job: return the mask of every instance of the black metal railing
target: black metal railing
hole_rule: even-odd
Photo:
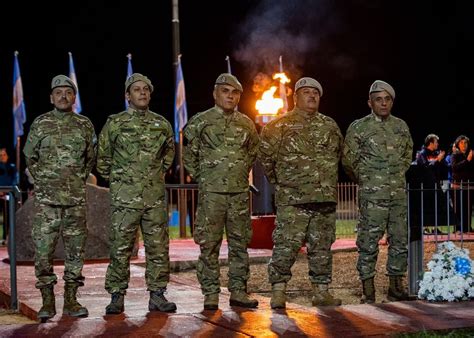
[[[0,192],[5,193],[8,198],[8,209],[6,212],[8,216],[3,219],[8,219],[9,226],[8,227],[8,241],[7,245],[10,264],[10,291],[11,289],[10,306],[12,310],[18,310],[17,280],[16,252],[16,244],[15,235],[16,219],[11,215],[15,215],[17,203],[21,200],[21,193],[18,186],[0,186]]]

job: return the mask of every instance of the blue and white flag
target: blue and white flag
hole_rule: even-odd
[[[14,51],[14,59],[13,82],[13,111],[14,137],[13,143],[16,148],[18,137],[24,135],[23,125],[26,121],[26,113],[23,95],[22,83],[19,65],[18,58],[18,51]]]
[[[82,107],[80,97],[78,84],[75,70],[73,60],[72,54],[73,53],[69,52],[69,78],[73,81],[76,86],[77,90],[75,103],[74,103],[73,107],[73,111],[78,114],[80,114],[82,110]]]
[[[174,124],[175,142],[179,144],[180,137],[180,133],[187,122],[187,110],[185,94],[185,90],[184,79],[181,64],[181,59],[182,58],[178,57],[178,61],[176,69],[176,86],[175,91],[174,120]]]
[[[133,73],[131,60],[132,56],[132,55],[129,53],[127,56],[128,60],[127,71],[126,81]],[[125,110],[127,110],[129,106],[128,100],[125,97]]]

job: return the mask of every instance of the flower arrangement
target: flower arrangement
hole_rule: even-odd
[[[460,249],[452,241],[447,241],[438,245],[438,249],[427,266],[430,271],[424,273],[423,278],[419,285],[418,298],[430,301],[455,301],[468,300],[474,298],[474,264],[470,258],[468,249]]]

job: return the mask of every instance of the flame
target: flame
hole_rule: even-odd
[[[272,86],[271,88],[263,93],[261,99],[256,101],[256,105],[255,106],[259,114],[272,115],[277,115],[279,110],[284,106],[282,98],[277,98],[273,97],[274,94],[277,88],[276,86]]]
[[[283,84],[291,82],[291,81],[284,72],[280,72],[282,73],[276,73],[273,75],[273,79],[277,79]]]

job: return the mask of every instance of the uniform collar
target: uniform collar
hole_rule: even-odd
[[[54,108],[53,112],[53,116],[54,115],[59,118],[63,118],[67,116],[72,116],[70,115],[76,114],[72,111],[68,112],[61,111],[56,108]]]
[[[382,122],[387,121],[391,118],[391,114],[387,115],[389,116],[383,117],[383,118],[379,116],[372,111],[371,114],[372,114],[374,119],[378,122]]]
[[[134,109],[129,106],[127,109],[127,112],[132,115],[146,115],[149,111],[149,109],[148,108],[144,110],[142,110]]]
[[[307,119],[311,119],[319,115],[320,114],[319,111],[313,112],[309,112],[301,109],[295,106],[296,107],[292,110],[297,114],[300,115]]]
[[[232,115],[237,111],[235,110],[231,112],[227,112],[225,111],[220,107],[216,105],[215,106],[214,108],[215,108],[218,112],[227,117]]]

